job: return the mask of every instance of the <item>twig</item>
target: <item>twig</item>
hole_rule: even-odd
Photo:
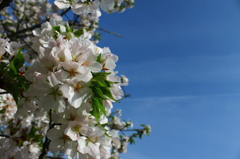
[[[0,137],[3,137],[11,139],[17,141],[20,139],[23,139],[23,137],[13,137],[8,135],[0,134]]]
[[[97,28],[97,30],[99,30],[113,35],[118,37],[123,38],[123,36],[117,33],[106,30],[102,28]]]
[[[32,52],[36,55],[38,55],[38,53],[27,43],[24,39],[20,38],[20,39]]]
[[[43,159],[46,155],[48,151],[50,142],[52,142],[48,139],[47,135],[46,137],[43,145],[42,153],[40,154],[39,159]],[[49,112],[49,126],[48,131],[54,127],[56,125],[52,123],[52,109],[50,109]]]
[[[130,97],[131,95],[126,93],[125,87],[122,87],[123,92],[124,96],[123,97],[124,99]]]
[[[71,10],[70,6],[69,8],[63,11],[60,15],[62,16],[66,14],[67,12]]]
[[[0,137],[11,138],[9,135],[0,134]]]
[[[25,29],[20,30],[17,32],[11,32],[8,36],[8,37],[17,36],[22,33],[24,33],[28,31],[31,31],[37,28],[41,27],[42,24],[48,20],[46,19],[42,22],[37,24]],[[62,16],[66,14],[67,12],[71,10],[71,8],[69,8],[67,9],[60,14]]]
[[[122,131],[126,131],[124,132],[129,131],[135,131],[139,132],[143,130],[141,129],[128,129],[124,130],[119,130]]]

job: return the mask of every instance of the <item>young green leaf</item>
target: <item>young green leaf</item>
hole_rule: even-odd
[[[106,115],[106,111],[104,106],[102,102],[99,98],[95,97],[93,97],[92,100],[92,109],[91,113],[97,120],[97,122],[102,114]]]
[[[76,31],[75,30],[74,35],[77,37],[79,37],[84,34],[84,30],[82,29],[80,29]]]
[[[24,57],[20,50],[19,50],[16,56],[14,56],[14,58],[10,61],[10,65],[9,66],[10,70],[14,72],[16,74],[18,74],[20,68],[23,66],[24,62]]]
[[[97,60],[96,61],[100,63],[101,63],[101,58],[102,54],[101,53],[97,56]]]
[[[60,33],[61,31],[60,26],[52,26],[52,30],[57,32]]]

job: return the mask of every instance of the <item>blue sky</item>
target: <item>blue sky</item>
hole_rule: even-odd
[[[240,0],[136,0],[136,5],[133,9],[128,10],[121,14],[104,14],[101,18],[100,27],[121,34],[124,38],[118,38],[110,34],[103,33],[100,45],[110,47],[113,53],[119,55],[119,61],[116,69],[121,74],[128,76],[130,80],[130,84],[126,89],[132,96],[115,107],[123,109],[123,118],[132,120],[136,126],[141,123],[150,124],[152,127],[152,133],[150,137],[145,137],[135,145],[129,146],[128,153],[122,156],[123,159],[240,159],[240,37]]]

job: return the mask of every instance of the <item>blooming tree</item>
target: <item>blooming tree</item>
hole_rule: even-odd
[[[0,155],[2,159],[41,159],[45,158],[94,159],[118,159],[120,153],[126,152],[128,143],[135,143],[134,139],[150,133],[150,127],[142,124],[140,129],[133,128],[131,122],[121,120],[121,110],[113,109],[113,103],[118,102],[126,96],[122,88],[128,84],[128,79],[124,76],[119,76],[115,69],[119,57],[112,53],[108,47],[101,48],[96,45],[100,39],[99,30],[105,31],[97,26],[102,11],[109,13],[116,12],[121,12],[134,5],[134,0],[57,0],[53,1],[37,0],[2,0],[0,4],[0,98]]]

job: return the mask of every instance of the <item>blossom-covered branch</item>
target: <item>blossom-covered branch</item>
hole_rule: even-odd
[[[121,110],[115,111],[114,105],[127,96],[123,87],[128,85],[128,79],[123,75],[119,75],[115,69],[118,58],[108,47],[100,47],[96,45],[100,38],[99,30],[113,34],[120,37],[118,34],[107,31],[99,27],[99,19],[103,10],[108,13],[121,12],[134,5],[134,0],[58,0],[53,1],[37,0],[14,0],[9,7],[0,10],[0,113],[0,156],[4,159],[41,159],[45,158],[92,159],[119,159],[119,153],[126,153],[128,143],[134,143],[135,139],[150,134],[151,128],[147,125],[142,125],[140,129],[133,128],[132,122],[121,120]]]

